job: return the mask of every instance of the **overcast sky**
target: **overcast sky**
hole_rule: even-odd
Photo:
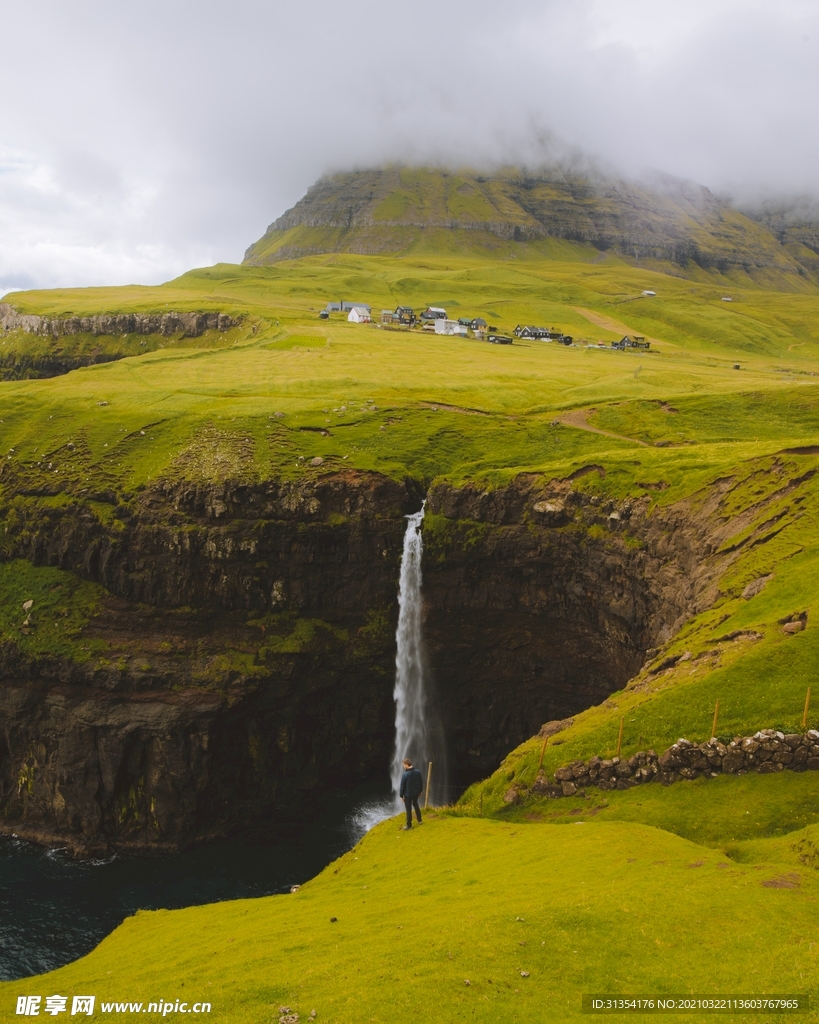
[[[323,172],[392,161],[482,165],[541,160],[544,153],[576,148],[631,175],[656,169],[745,195],[819,192],[819,3],[815,0],[416,0],[289,0],[22,0],[4,5],[0,95],[0,292],[12,287],[161,282],[195,265],[241,260],[245,248]]]

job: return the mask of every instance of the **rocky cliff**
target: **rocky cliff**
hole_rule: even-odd
[[[239,321],[221,312],[170,312],[158,314],[129,313],[125,314],[102,314],[90,316],[51,317],[20,313],[10,303],[0,303],[0,328],[4,331],[20,330],[35,335],[57,338],[84,333],[97,337],[130,334],[148,335],[155,334],[167,337],[177,334],[186,337],[198,337],[208,330],[226,331],[238,325]]]
[[[800,252],[787,250],[764,223],[757,223],[695,183],[659,176],[649,183],[638,184],[591,171],[581,172],[556,167],[535,171],[511,170],[490,175],[414,168],[391,167],[329,176],[316,182],[299,202],[270,225],[263,237],[246,251],[244,263],[258,265],[327,252],[373,253],[406,251],[431,231],[460,232],[462,245],[496,250],[502,241],[506,246],[552,238],[568,240],[605,252],[611,250],[631,259],[668,261],[680,267],[774,271],[790,277],[813,273],[813,265],[800,262]]]
[[[420,507],[422,487],[351,471],[294,483],[201,485],[165,481],[127,501],[110,497],[107,503],[18,492],[2,509],[4,555],[92,579],[105,588],[70,658],[26,654],[25,631],[38,628],[37,615],[0,649],[0,810],[3,830],[87,852],[104,849],[169,849],[240,827],[263,826],[273,812],[295,806],[321,788],[342,787],[386,770],[392,743],[395,601],[405,514]],[[425,530],[425,630],[457,786],[491,771],[510,748],[536,731],[543,720],[573,714],[621,686],[642,664],[646,651],[666,639],[685,618],[713,600],[721,529],[717,497],[694,517],[686,506],[651,511],[647,499],[607,503],[574,483],[523,476],[508,487],[490,492],[441,484],[429,492]]]
[[[207,332],[225,333],[240,325],[240,320],[220,312],[171,312],[152,314],[141,313],[54,317],[22,313],[9,303],[0,303],[0,380],[37,379],[57,376],[85,366],[114,361],[129,355],[138,355],[169,344],[177,344],[183,339],[200,338]]]

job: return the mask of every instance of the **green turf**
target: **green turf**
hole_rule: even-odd
[[[767,864],[760,843],[753,863],[741,862],[644,824],[603,822],[553,828],[431,816],[411,833],[400,833],[398,818],[385,823],[296,894],[164,912],[140,913],[129,919],[86,958],[46,976],[0,986],[0,1000],[9,1008],[18,993],[93,993],[99,1007],[102,1001],[207,1000],[213,1004],[209,1020],[258,1023],[278,1020],[280,1006],[331,1024],[418,1021],[580,1021],[583,993],[650,994],[808,993],[816,1000],[819,949],[814,932],[819,878],[812,866],[783,862],[778,847]],[[705,1021],[709,1014],[671,1015],[663,1019]]]
[[[736,461],[815,440],[819,294],[778,294],[748,288],[743,302],[724,307],[713,288],[622,265],[601,266],[546,260],[507,270],[459,255],[450,268],[440,255],[415,264],[401,258],[321,257],[264,268],[222,266],[196,271],[162,288],[91,289],[48,293],[14,293],[13,300],[23,310],[56,313],[162,309],[166,292],[173,308],[219,308],[246,318],[217,348],[163,348],[47,381],[17,381],[4,387],[2,440],[14,466],[42,481],[44,449],[49,458],[70,439],[83,447],[57,467],[78,488],[86,478],[97,477],[125,492],[161,474],[230,475],[258,478],[309,473],[296,460],[321,455],[330,467],[355,466],[399,476],[504,479],[521,470],[570,471],[587,459],[638,459],[646,475],[677,475],[686,487]],[[433,285],[437,302],[448,296],[454,313],[482,313],[509,331],[518,321],[556,324],[582,338],[613,340],[624,329],[641,332],[648,311],[657,321],[653,351],[640,355],[532,342],[501,349],[478,342],[348,324],[340,315],[321,323],[314,314],[333,294],[361,295],[378,307],[404,301],[425,305]],[[621,438],[550,426],[557,412],[575,408],[590,409],[589,422]],[[622,302],[648,282],[658,289],[657,299]],[[667,303],[685,306],[688,321],[681,326],[667,311]],[[746,305],[761,326],[758,336],[747,333]],[[43,340],[8,336],[7,344],[41,346]],[[678,445],[656,453],[637,442]],[[731,368],[741,349],[742,370]]]
[[[10,642],[28,659],[35,662],[42,659],[68,658],[81,663],[104,650],[104,642],[83,638],[83,631],[97,613],[103,589],[87,580],[80,580],[73,574],[49,567],[34,567],[28,561],[18,559],[8,562],[0,562],[0,637],[5,644]],[[28,609],[23,607],[32,601]]]

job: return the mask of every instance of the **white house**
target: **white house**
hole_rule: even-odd
[[[436,319],[434,322],[434,329],[436,334],[449,335],[464,337],[468,337],[468,328],[454,320],[444,319]]]
[[[642,297],[652,297],[656,296],[656,292],[654,290],[646,289],[641,292]]]
[[[348,315],[348,321],[355,323],[367,323],[371,322],[371,312],[369,307],[361,306],[352,306]]]

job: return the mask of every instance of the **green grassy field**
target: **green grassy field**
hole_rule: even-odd
[[[140,913],[128,920],[85,959],[46,976],[0,986],[0,999],[10,1009],[18,993],[96,994],[98,1015],[107,1020],[120,1015],[100,1012],[102,1002],[210,1001],[210,1021],[252,1023],[278,1020],[280,1006],[324,1022],[410,1022],[422,1018],[438,1021],[582,1021],[582,994],[601,993],[648,996],[807,993],[816,1000],[819,947],[815,932],[819,877],[793,844],[761,840],[730,857],[646,824],[602,822],[553,828],[429,815],[423,827],[400,833],[398,818],[378,826],[359,845],[295,894],[166,912]],[[816,827],[800,833],[795,842],[815,851]],[[705,1021],[711,1014],[669,1014],[663,1019]],[[779,1017],[761,1012],[752,1019],[769,1021]]]
[[[592,462],[606,468],[574,484],[605,496],[645,495],[657,506],[686,500],[695,509],[717,480],[731,480],[723,511],[739,555],[726,563],[712,607],[685,625],[661,653],[692,656],[655,673],[660,657],[605,704],[582,713],[546,752],[547,771],[574,758],[613,752],[621,717],[625,719],[624,752],[708,738],[715,699],[721,700],[720,735],[799,725],[807,685],[816,688],[819,473],[819,292],[806,282],[801,292],[768,291],[749,279],[639,269],[563,242],[550,253],[492,261],[458,249],[385,257],[315,257],[268,267],[214,266],[160,287],[16,293],[8,297],[21,311],[56,314],[215,308],[244,318],[222,347],[162,348],[50,379],[2,383],[0,513],[4,520],[69,500],[109,517],[111,498],[123,503],[155,480],[292,479],[354,467],[401,477],[501,486],[523,471],[561,478]],[[818,774],[718,779],[506,806],[502,795],[511,782],[534,781],[541,742],[535,738],[512,752],[494,776],[467,792],[458,807],[407,835],[388,822],[296,895],[135,916],[80,962],[37,980],[0,986],[4,1014],[19,992],[93,992],[105,1000],[212,999],[214,1021],[273,1021],[281,1004],[329,1022],[579,1019],[582,992],[669,993],[818,992],[816,981]],[[508,347],[316,318],[326,301],[339,297],[381,306],[443,304],[454,315],[482,315],[506,331],[523,321],[560,327],[583,341],[613,340],[625,330],[652,338],[651,352],[639,354],[532,342]],[[35,657],[51,645],[79,657],[78,638],[100,595],[89,583],[28,565],[6,567],[1,584],[7,609],[34,592],[47,629],[28,641]],[[793,637],[782,633],[781,619],[805,611],[809,628]],[[747,583],[772,572],[773,580],[751,601],[740,596]],[[23,352],[28,340],[6,338]]]
[[[504,479],[523,469],[560,472],[590,458],[620,460],[636,454],[644,471],[678,476],[686,489],[722,465],[815,440],[819,294],[772,293],[748,287],[731,305],[719,301],[726,283],[704,284],[621,265],[547,261],[501,270],[486,260],[431,258],[413,266],[401,258],[320,257],[267,268],[221,266],[194,272],[162,288],[89,289],[48,293],[13,293],[19,309],[59,314],[214,307],[245,318],[225,348],[164,348],[47,381],[15,381],[4,385],[2,435],[8,462],[34,476],[61,450],[56,475],[66,474],[76,486],[95,476],[125,493],[161,474],[221,474],[262,478],[308,472],[295,461],[321,454],[331,467],[346,464],[399,476]],[[530,342],[509,347],[349,324],[338,316],[325,323],[315,316],[329,297],[357,296],[379,307],[444,301],[453,313],[481,314],[508,330],[521,321],[560,326],[580,338],[611,341],[624,329],[653,337],[653,351],[640,354]],[[622,438],[550,426],[557,412],[573,409],[597,409],[592,422]],[[658,290],[655,299],[638,298],[644,284]],[[638,442],[677,445],[654,453]],[[69,440],[79,446],[69,459],[63,447]],[[15,345],[41,344],[18,335]]]

